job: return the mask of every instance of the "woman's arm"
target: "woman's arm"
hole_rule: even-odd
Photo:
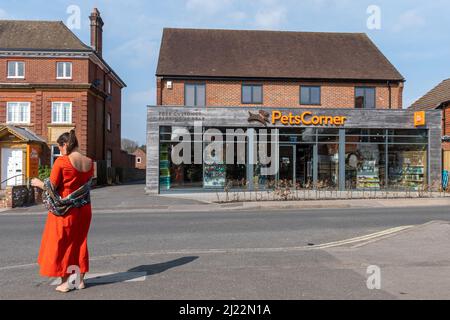
[[[34,187],[36,187],[40,189],[44,189],[44,183],[39,179],[38,178],[34,178],[33,180],[32,178],[31,185]]]
[[[54,164],[49,178],[52,185],[56,188],[58,187],[62,180],[62,168],[59,159],[57,159]],[[35,179],[32,179],[31,184],[33,187],[38,187],[36,188],[44,189],[44,182],[37,178],[33,178]]]

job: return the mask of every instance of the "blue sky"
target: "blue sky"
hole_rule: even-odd
[[[0,19],[61,20],[66,22],[69,17],[66,9],[71,5],[77,5],[81,10],[81,28],[73,30],[85,43],[89,44],[89,15],[93,7],[98,7],[104,19],[104,56],[107,61],[124,80],[129,87],[124,90],[122,113],[122,136],[145,144],[145,123],[146,105],[155,104],[155,73],[162,29],[168,27],[285,30],[298,31],[366,32],[375,43],[405,77],[404,105],[408,106],[415,100],[441,81],[450,77],[450,0],[421,1],[417,0],[368,0],[213,0],[168,0],[164,1],[132,0],[114,0],[80,1],[52,0],[48,1],[26,0],[0,0]],[[377,5],[381,10],[381,28],[377,30],[369,30],[367,26],[368,15],[367,8],[371,5]]]

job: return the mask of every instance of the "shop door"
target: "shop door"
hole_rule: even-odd
[[[312,188],[313,184],[313,145],[308,145],[305,144],[301,145],[297,145],[296,152],[296,181],[299,187],[308,189]]]
[[[8,186],[22,185],[23,181],[23,150],[3,148],[2,151],[2,176],[1,178],[3,182],[1,187],[4,189]]]
[[[279,150],[279,165],[278,182],[287,182],[291,187],[295,187],[296,181],[296,151],[295,145],[280,145]]]

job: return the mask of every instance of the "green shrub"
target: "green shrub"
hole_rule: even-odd
[[[51,168],[48,166],[39,166],[39,179],[43,181],[49,178],[51,173]]]

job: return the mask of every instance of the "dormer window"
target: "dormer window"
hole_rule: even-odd
[[[57,79],[72,79],[72,63],[70,62],[57,62]]]
[[[21,79],[25,78],[25,64],[24,62],[16,61],[9,61],[8,64],[8,78],[15,79]]]

